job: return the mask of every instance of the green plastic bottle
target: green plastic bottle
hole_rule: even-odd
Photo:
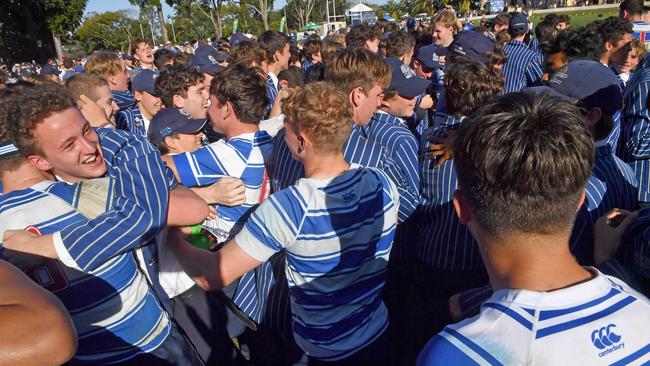
[[[209,237],[201,233],[201,224],[192,227],[191,233],[187,240],[194,246],[205,250],[209,250],[211,245],[211,241]]]

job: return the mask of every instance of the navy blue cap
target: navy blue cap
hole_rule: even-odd
[[[220,72],[224,70],[224,67],[218,64],[216,50],[210,54],[202,53],[204,54],[195,54],[190,61],[190,66],[197,69],[200,72],[209,74],[213,76]]]
[[[574,101],[579,101],[590,107],[598,107],[602,109],[605,114],[613,115],[621,108],[623,101],[619,78],[612,70],[599,62],[595,61],[580,60],[571,62],[552,75],[547,83],[548,87]]]
[[[154,96],[158,96],[155,89],[155,81],[159,75],[158,71],[153,71],[148,69],[144,69],[131,79],[131,86],[133,92],[138,91],[144,91]]]
[[[480,32],[468,31],[463,31],[458,34],[447,48],[448,49],[441,49],[439,55],[444,55],[454,53],[464,56],[471,60],[484,62],[488,61],[486,53],[494,51],[494,45],[489,38],[484,35]]]
[[[520,35],[524,33],[529,30],[529,24],[528,19],[526,15],[521,13],[516,13],[510,18],[508,28],[508,32],[515,35]]]
[[[386,91],[395,91],[399,95],[406,98],[413,98],[425,92],[431,81],[418,77],[410,67],[397,58],[392,57],[388,57],[383,60],[391,66],[391,82]]]
[[[440,69],[444,68],[444,65],[440,63],[439,58],[440,51],[444,48],[435,44],[431,44],[431,45],[420,47],[415,57],[418,61],[424,65],[427,69],[431,70]]]
[[[148,138],[153,145],[157,144],[164,140],[164,138],[175,133],[186,134],[190,134],[198,132],[204,127],[207,122],[207,119],[192,119],[188,114],[181,110],[176,108],[166,108],[161,110],[153,116],[148,131]]]
[[[45,75],[43,76],[50,75],[56,75],[58,76],[60,74],[60,70],[48,63],[47,63],[43,65],[40,71],[40,75]]]
[[[129,52],[124,52],[121,57],[124,60],[134,61],[134,59],[133,55]]]
[[[229,54],[225,52],[221,51],[217,51],[215,57],[216,61],[219,62],[226,62],[229,58]]]
[[[245,41],[249,40],[242,32],[239,32],[232,34],[229,39],[230,46],[231,45],[237,45],[242,42]]]
[[[210,44],[208,44],[200,46],[195,50],[194,55],[202,55],[213,54],[217,52],[217,49]]]

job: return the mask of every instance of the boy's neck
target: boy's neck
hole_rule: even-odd
[[[333,178],[341,174],[349,169],[350,165],[344,158],[342,151],[341,153],[331,154],[314,154],[309,158],[307,158],[302,161],[304,166],[305,174],[306,178],[319,179],[324,179]]]
[[[591,273],[579,265],[569,250],[568,239],[568,233],[549,235],[537,235],[517,234],[498,238],[492,237],[482,237],[479,241],[480,250],[490,278],[490,282],[494,290],[505,289],[524,289],[534,291],[546,292],[563,288],[591,279]]]
[[[229,130],[225,131],[226,139],[229,140],[234,137],[247,133],[254,133],[259,131],[259,124],[245,123],[240,121],[236,121],[229,124]]]
[[[2,189],[5,194],[12,191],[26,189],[45,180],[54,180],[54,176],[48,172],[39,170],[27,163],[25,163],[13,171],[5,172],[1,175]]]

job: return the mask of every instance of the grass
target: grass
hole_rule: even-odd
[[[581,27],[595,20],[599,19],[603,19],[612,16],[618,16],[618,8],[607,8],[605,9],[595,9],[591,10],[579,11],[562,12],[562,14],[567,13],[571,16],[571,27],[576,28]],[[533,17],[532,15],[531,20],[536,26],[548,13],[535,14],[533,11]]]

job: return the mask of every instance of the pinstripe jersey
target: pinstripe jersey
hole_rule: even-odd
[[[373,116],[368,125],[359,127],[368,139],[376,142],[386,149],[392,158],[404,174],[407,182],[411,188],[407,193],[412,196],[400,202],[411,205],[414,212],[419,201],[419,190],[420,182],[418,164],[418,144],[415,138],[402,121],[398,118],[382,111],[378,111]],[[412,242],[409,238],[412,228],[406,226],[400,225],[397,231],[393,253],[393,257],[403,258],[408,256],[407,250],[404,246]]]
[[[639,202],[650,202],[650,114],[646,106],[650,84],[650,57],[645,57],[642,62],[642,66],[636,71],[629,81],[624,94],[624,104],[621,122],[622,135],[619,146],[619,155],[622,159],[630,164],[635,172],[639,186],[638,197]]]
[[[173,159],[182,183],[188,187],[205,186],[216,182],[226,176],[241,178],[246,188],[246,200],[242,205],[230,207],[221,205],[215,205],[217,218],[203,224],[214,228],[220,242],[225,241],[239,231],[254,208],[270,194],[270,187],[264,163],[270,159],[273,147],[272,140],[268,133],[264,131],[242,134],[227,140],[221,140],[192,152],[174,155]],[[266,262],[259,267],[249,272],[241,278],[234,293],[233,300],[240,309],[258,323],[262,321],[267,296],[273,281],[271,265]]]
[[[610,146],[604,140],[596,143],[595,165],[585,188],[585,203],[578,213],[570,241],[571,251],[581,265],[593,265],[593,225],[598,218],[604,215],[613,208],[619,208],[632,211],[636,207],[637,185],[636,178],[632,169],[613,154]]]
[[[125,109],[130,108],[136,105],[136,101],[132,93],[128,90],[120,90],[122,91],[113,90],[112,93],[114,99],[120,110],[121,111]]]
[[[452,202],[454,194],[457,188],[457,179],[452,160],[448,160],[438,168],[434,168],[435,161],[426,152],[431,143],[427,140],[432,136],[445,137],[444,128],[457,129],[462,120],[442,113],[435,113],[433,126],[427,129],[423,134],[420,144],[420,164],[421,194],[420,205],[417,211],[417,228],[416,233],[418,246],[416,250],[416,257],[431,265],[434,270],[455,271],[475,271],[483,269],[483,265],[477,245],[473,237],[465,225],[461,224],[456,215]]]
[[[371,343],[384,333],[388,325],[387,310],[380,297],[386,278],[386,270],[397,220],[398,194],[394,183],[380,170],[364,168],[352,163],[349,170],[333,178],[323,179],[302,178],[294,186],[276,192],[254,212],[244,228],[235,238],[236,243],[249,255],[259,261],[264,261],[279,250],[285,252],[287,263],[285,269],[290,289],[294,336],[297,343],[309,356],[326,361],[336,361],[347,357],[360,348]]]
[[[72,261],[47,260],[31,268],[22,268],[33,280],[59,298],[70,314],[78,334],[79,347],[70,364],[102,364],[127,360],[141,353],[153,351],[166,339],[170,331],[169,317],[160,305],[139,268],[132,251],[123,251],[88,269],[82,270]],[[86,234],[87,249],[93,252],[92,239],[103,233],[102,218],[87,223],[87,218],[74,209],[79,203],[80,188],[85,182],[72,185],[61,182],[41,182],[31,188],[12,192],[0,196],[0,238],[8,229],[24,229],[29,226],[36,227],[40,233],[45,234],[56,232],[72,224],[81,224]],[[108,203],[116,201],[110,188],[102,197]]]
[[[422,351],[418,359],[418,365],[533,365],[539,364],[552,365],[570,364],[591,365],[640,365],[650,363],[650,332],[647,326],[650,322],[650,301],[618,279],[601,274],[595,269],[589,269],[596,276],[590,280],[568,287],[548,292],[512,289],[500,289],[483,305],[478,316],[449,326],[432,338]]]
[[[278,86],[275,82],[273,78],[269,73],[267,76],[267,96],[269,100],[269,104],[267,106],[267,115],[271,110],[274,104],[276,96],[278,92]]]
[[[502,47],[508,58],[503,67],[503,72],[505,84],[501,94],[505,94],[513,92],[517,92],[526,87],[531,87],[539,84],[543,73],[541,64],[542,60],[536,52],[530,50],[522,41],[512,40]]]
[[[539,38],[535,37],[530,42],[528,46],[529,49],[537,54],[539,58],[541,66],[542,65],[543,65],[544,60],[544,56],[540,46]]]
[[[626,245],[623,255],[624,265],[631,270],[640,283],[650,284],[650,208],[643,208],[640,212],[638,217],[633,224],[629,227],[623,240]]]
[[[130,132],[142,136],[147,137],[147,129],[150,121],[146,120],[137,106],[121,110],[117,113],[115,118],[116,122],[116,128]]]

